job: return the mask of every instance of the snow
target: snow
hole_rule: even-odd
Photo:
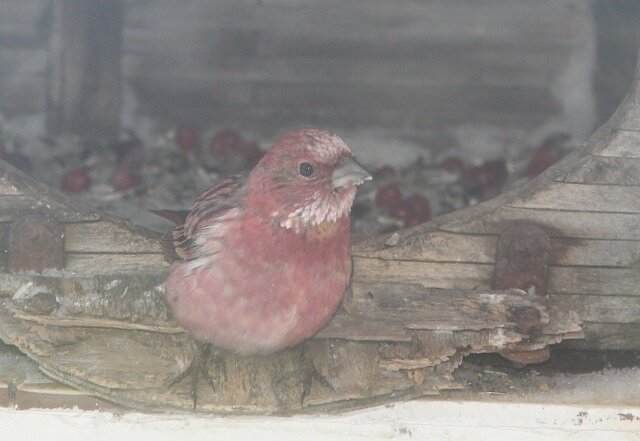
[[[217,439],[222,440],[301,440],[301,436],[306,440],[403,440],[416,439],[497,441],[517,439],[521,441],[553,441],[568,439],[576,441],[619,440],[636,439],[640,428],[640,408],[617,406],[587,409],[579,406],[462,402],[416,401],[358,411],[343,415],[306,415],[286,418],[276,417],[205,416],[177,414],[117,414],[106,412],[83,412],[75,410],[38,410],[16,411],[0,408],[0,423],[7,438],[25,441],[46,439],[87,440],[135,439],[141,441],[172,441],[179,437],[193,441]]]

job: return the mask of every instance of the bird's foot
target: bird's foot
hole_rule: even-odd
[[[274,379],[273,387],[279,397],[285,395],[283,391],[289,387],[294,383],[301,386],[302,390],[300,394],[300,407],[304,407],[304,402],[310,393],[314,381],[318,382],[322,386],[335,392],[335,389],[322,373],[318,370],[308,349],[307,344],[305,344],[301,352],[299,368],[292,371],[288,371],[283,373]]]
[[[212,347],[208,344],[197,343],[197,348],[193,359],[188,368],[181,373],[169,384],[168,389],[180,383],[189,376],[191,379],[191,394],[194,411],[197,406],[198,396],[197,392],[198,380],[200,376],[206,380],[215,394],[220,387],[220,377],[226,378],[226,368],[223,357],[214,352],[212,355]],[[214,364],[215,377],[211,375],[209,367],[209,360]]]

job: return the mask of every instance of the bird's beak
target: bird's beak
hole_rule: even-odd
[[[331,186],[335,189],[351,185],[359,185],[368,180],[372,179],[371,175],[351,157],[346,157],[340,161],[334,170],[331,177]]]

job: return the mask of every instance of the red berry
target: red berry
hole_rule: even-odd
[[[132,188],[136,185],[138,180],[136,174],[130,170],[125,168],[119,168],[115,173],[112,178],[112,184],[115,190],[120,191],[124,191],[128,190]]]
[[[119,166],[123,168],[134,169],[140,168],[144,164],[145,156],[145,152],[141,142],[136,139],[125,141],[113,146],[116,157],[116,161]]]
[[[420,224],[429,221],[431,218],[431,210],[429,200],[418,194],[413,194],[404,201],[403,203],[409,211],[406,223],[409,226]]]
[[[63,176],[62,185],[61,184],[62,190],[69,192],[81,192],[86,190],[90,187],[91,183],[91,178],[87,170],[83,169],[75,169],[68,172]]]
[[[481,178],[480,167],[469,165],[464,168],[462,172],[462,184],[464,189],[467,194],[474,196],[481,192],[482,188],[482,183]]]
[[[401,192],[398,186],[394,184],[390,184],[379,188],[375,196],[375,204],[380,207],[392,207],[399,204],[401,202],[402,196]]]
[[[230,129],[225,129],[218,132],[213,136],[210,147],[212,154],[217,155],[225,153],[231,150],[234,150],[242,147],[245,143],[241,136],[236,132]]]
[[[469,166],[465,166],[462,172],[462,180],[465,182],[475,182],[480,180],[480,169],[478,166],[472,165],[467,165]]]
[[[457,157],[454,156],[446,158],[441,164],[440,167],[443,169],[453,173],[461,173],[465,169],[465,165],[463,160]]]
[[[548,145],[542,145],[533,150],[530,161],[525,171],[525,176],[532,178],[539,175],[541,173],[556,162],[560,156],[556,148]]]
[[[406,222],[409,215],[409,211],[408,207],[405,203],[401,202],[390,207],[389,211],[389,215],[394,218]]]
[[[480,194],[478,196],[481,201],[487,200],[496,197],[501,193],[501,189],[497,187],[488,186],[484,186],[481,190]]]
[[[200,145],[200,135],[197,129],[191,126],[185,125],[179,126],[176,130],[175,141],[178,146],[184,153],[188,153],[196,151]]]
[[[496,160],[486,161],[480,168],[480,179],[484,187],[493,187],[501,189],[508,179],[508,172],[504,160]]]
[[[246,160],[248,168],[252,168],[263,158],[264,152],[260,148],[256,141],[250,142],[242,143],[240,147]]]

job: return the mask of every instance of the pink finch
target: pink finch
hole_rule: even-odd
[[[356,187],[371,176],[353,160],[352,153],[342,139],[327,130],[299,129],[283,134],[247,176],[238,176],[224,180],[203,193],[195,203],[183,224],[178,226],[173,233],[175,251],[182,260],[173,264],[166,282],[166,298],[175,320],[198,340],[244,355],[273,353],[292,346],[314,335],[327,324],[340,304],[351,275],[350,211],[356,192]]]

